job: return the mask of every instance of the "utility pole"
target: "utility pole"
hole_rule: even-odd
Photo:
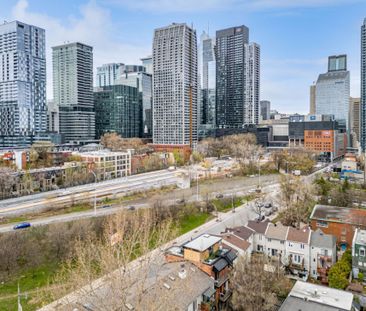
[[[95,172],[91,170],[90,172],[93,174],[94,178],[95,189],[94,190],[94,214],[96,217],[97,209],[96,198],[97,182],[97,176]]]

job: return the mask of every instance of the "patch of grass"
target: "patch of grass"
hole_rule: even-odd
[[[191,214],[183,216],[178,222],[178,226],[179,234],[180,235],[184,234],[194,229],[199,226],[200,226],[214,217],[211,214],[207,213],[197,213],[195,214]]]
[[[238,207],[245,203],[254,199],[256,197],[253,195],[245,195],[247,196],[239,197],[234,197],[234,199],[230,198],[225,198],[212,200],[212,202],[216,208],[218,212],[225,212],[230,210],[234,205],[234,208]]]
[[[30,311],[37,310],[40,306],[40,304],[35,297],[38,289],[47,285],[55,274],[59,266],[55,263],[50,263],[38,267],[33,269],[30,269],[21,273],[16,276],[12,277],[12,279],[0,285],[0,311],[17,310],[17,295],[18,281],[22,295],[23,294],[27,293],[27,299],[22,296],[21,303],[24,311]]]

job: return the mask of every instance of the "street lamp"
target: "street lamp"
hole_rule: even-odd
[[[199,199],[199,188],[198,173],[198,168],[196,168],[196,200],[198,203]]]
[[[97,212],[96,203],[96,191],[97,187],[96,189],[97,185],[96,187],[97,181],[97,176],[95,172],[94,171],[90,171],[90,173],[92,173],[94,177],[94,182],[95,186],[94,193],[94,214],[95,216]]]

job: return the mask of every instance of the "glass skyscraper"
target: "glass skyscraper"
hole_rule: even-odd
[[[200,89],[199,114],[199,125],[206,125],[214,127],[216,122],[216,72],[215,47],[215,43],[214,39],[210,37],[206,32],[203,32],[200,38],[200,41],[198,49],[198,57],[199,71]]]
[[[216,126],[223,129],[240,128],[248,124],[257,124],[259,116],[259,98],[260,76],[260,49],[258,44],[254,43],[249,44],[249,29],[245,26],[238,26],[222,30],[216,31]]]
[[[141,119],[141,130],[140,136],[143,137],[148,138],[152,137],[152,75],[145,72],[131,72],[123,75],[118,79],[115,82],[116,85],[124,85],[131,86],[137,88],[139,95],[139,99],[141,103],[142,110]]]
[[[95,139],[95,117],[93,101],[93,47],[77,42],[53,47],[53,82],[54,98],[55,104],[59,106],[60,124],[60,133],[63,135],[66,142],[86,142]]]
[[[102,66],[98,67],[97,66],[96,82],[96,86],[99,87],[114,85],[115,80],[121,76],[123,74],[124,70],[124,64],[122,63],[111,63],[109,64],[103,64]]]
[[[366,150],[366,18],[365,18],[362,26],[361,27],[361,80],[360,78],[361,86],[361,112],[360,133],[360,139],[362,150]]]
[[[331,69],[326,73],[320,74],[317,80],[315,91],[316,114],[327,115],[331,114],[340,124],[344,124],[349,131],[349,114],[350,92],[350,74],[347,70],[346,55],[342,55],[339,57],[335,56],[331,56],[328,61],[328,69]]]
[[[142,109],[140,95],[137,88],[135,87],[124,85],[114,85],[110,86],[106,86],[95,90],[94,95],[94,100],[96,119],[96,136],[99,140],[103,134],[107,133],[114,132],[126,138],[139,137],[141,129],[141,117]]]
[[[0,146],[11,146],[29,144],[35,139],[37,135],[41,135],[45,133],[47,129],[46,79],[45,30],[38,27],[25,24],[17,21],[0,25],[0,130]]]

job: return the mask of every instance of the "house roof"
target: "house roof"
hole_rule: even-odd
[[[188,242],[183,245],[184,248],[189,248],[197,251],[202,252],[206,250],[215,244],[221,241],[223,239],[222,238],[217,236],[206,234],[202,234],[204,235],[199,236],[191,241]]]
[[[318,302],[307,301],[301,298],[296,297],[288,296],[280,308],[279,311],[292,311],[296,310],[307,311],[338,311],[343,310],[336,307],[324,305],[317,303]]]
[[[323,286],[309,283],[301,281],[297,281],[291,291],[289,295],[279,310],[284,311],[300,310],[305,311],[334,311],[345,310],[350,311],[352,307],[353,294],[345,291]]]
[[[357,225],[366,226],[366,210],[362,209],[358,209],[342,207],[322,205],[315,205],[315,206],[310,217],[311,220],[320,220],[334,222],[351,224],[352,225]]]
[[[86,310],[83,306],[89,306],[89,310],[99,310],[114,309],[119,306],[124,310],[153,310],[159,311],[172,310],[173,305],[175,310],[187,310],[188,306],[200,295],[204,293],[213,293],[214,285],[214,279],[189,262],[173,262],[171,263],[151,263],[147,266],[140,269],[134,270],[119,278],[126,278],[125,284],[132,284],[127,289],[119,284],[123,280],[118,281],[111,277],[109,282],[97,287],[91,287],[90,292],[83,291],[79,292],[77,300],[70,299],[61,304],[52,304],[41,309],[45,311],[52,310],[62,311],[77,310],[79,311]],[[114,282],[117,282],[114,286],[108,285]]]
[[[221,235],[223,239],[223,242],[226,246],[227,244],[227,243],[232,245],[239,249],[244,251],[248,249],[250,247],[251,243],[247,242],[248,241],[242,239],[231,233],[225,233]],[[231,248],[230,245],[227,246]]]
[[[266,237],[269,238],[280,240],[286,240],[287,234],[289,227],[285,226],[279,223],[280,224],[275,224],[269,223],[267,229],[265,233]]]
[[[247,226],[249,228],[253,230],[258,233],[264,234],[266,231],[269,221],[268,219],[262,222],[258,222],[253,220],[249,220]]]
[[[311,233],[311,238],[310,245],[316,247],[324,248],[333,249],[336,244],[336,237],[333,235],[323,233],[320,229],[317,230]]]
[[[304,243],[305,244],[309,244],[311,231],[308,227],[305,227],[301,229],[297,229],[292,227],[289,227],[287,236],[287,240],[294,242]]]
[[[256,232],[252,229],[244,226],[237,226],[239,227],[231,228],[227,228],[225,232],[229,232],[241,238],[241,239],[248,240],[253,233]]]

